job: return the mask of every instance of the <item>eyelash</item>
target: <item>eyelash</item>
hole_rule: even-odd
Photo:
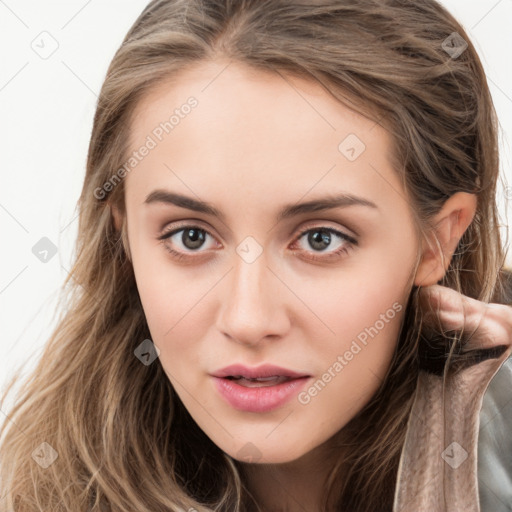
[[[314,226],[302,230],[295,238],[295,242],[299,241],[304,235],[310,232],[320,231],[334,234],[340,238],[345,242],[342,246],[327,256],[309,256],[310,260],[323,262],[337,259],[358,244],[358,241],[342,232],[326,226]],[[213,238],[215,238],[209,231],[196,225],[190,224],[192,225],[184,225],[166,232],[165,232],[157,238],[164,246],[166,250],[170,253],[172,257],[179,261],[196,258],[196,256],[190,256],[185,253],[177,251],[169,247],[165,242],[168,239],[174,235],[187,229],[195,229],[205,233]]]

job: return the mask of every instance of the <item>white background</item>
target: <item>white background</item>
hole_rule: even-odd
[[[27,0],[0,0],[0,129],[1,151],[0,224],[2,228],[0,279],[0,310],[2,314],[0,345],[0,385],[3,389],[8,378],[21,362],[27,362],[26,374],[39,358],[42,347],[56,323],[56,301],[60,287],[70,268],[77,226],[75,206],[79,196],[85,171],[86,154],[97,97],[109,63],[128,30],[149,0],[70,0],[58,2]],[[511,159],[512,111],[512,0],[446,0],[441,2],[460,20],[476,47],[483,62],[501,125],[501,150],[503,187],[512,182]],[[57,254],[46,263],[38,261],[31,249],[42,237],[48,237],[58,248]],[[33,49],[43,31],[49,32],[59,46],[48,59],[42,59]],[[504,189],[500,189],[500,204],[505,235],[508,225]],[[0,424],[6,415],[0,412]],[[507,260],[512,267],[512,253]],[[46,34],[47,46],[52,42]]]

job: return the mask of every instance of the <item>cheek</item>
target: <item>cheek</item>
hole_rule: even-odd
[[[389,319],[394,319],[398,303],[401,309],[405,309],[405,305],[410,289],[408,282],[408,276],[405,265],[400,272],[396,272],[395,267],[375,266],[362,266],[358,269],[354,267],[349,270],[330,274],[328,277],[307,282],[296,281],[293,286],[294,292],[298,297],[305,298],[304,302],[307,306],[306,311],[296,321],[301,324],[308,318],[307,324],[315,323],[321,334],[327,338],[348,340],[355,337],[366,328],[375,324],[382,315],[388,314]]]
[[[185,328],[190,329],[192,325],[198,326],[197,321],[197,316],[201,311],[201,298],[207,289],[206,283],[198,283],[194,284],[187,280],[177,272],[171,272],[168,268],[166,274],[161,274],[157,269],[153,268],[140,273],[137,283],[138,290],[149,327],[156,340],[161,341],[172,338]]]
[[[322,286],[302,286],[297,294],[307,297],[307,304],[312,312],[307,312],[308,322],[302,321],[302,328],[307,330],[307,338],[315,341],[311,344],[323,365],[317,369],[319,374],[329,373],[336,378],[325,376],[325,380],[336,381],[341,389],[361,389],[368,386],[374,391],[389,367],[398,339],[401,323],[410,291],[409,284],[409,262],[404,262],[397,271],[397,265],[387,266],[382,260],[380,265],[366,266],[358,270],[354,268],[321,283]],[[334,384],[333,389],[338,387]]]
[[[389,368],[397,343],[407,295],[401,296],[396,286],[390,285],[386,288],[360,280],[352,290],[347,288],[348,295],[340,295],[337,301],[331,300],[325,301],[323,309],[319,308],[321,317],[334,333],[309,337],[318,362],[314,381],[299,397],[299,402],[320,416],[321,411],[330,411],[330,417],[326,422],[336,429],[345,424],[370,401],[381,384]]]
[[[195,287],[186,286],[178,272],[167,269],[167,275],[161,277],[154,267],[140,273],[139,293],[151,336],[152,341],[159,350],[159,360],[164,371],[177,392],[186,403],[187,397],[181,394],[200,386],[200,372],[191,370],[201,369],[201,355],[200,344],[202,339],[207,335],[206,330],[209,323],[205,317],[206,312],[198,300],[204,293],[199,293],[203,288],[202,284]]]
[[[214,272],[198,273],[197,269],[173,266],[168,260],[158,264],[158,258],[154,258],[152,264],[138,266],[135,260],[134,265],[138,291],[153,342],[160,351],[159,357],[164,369],[178,378],[182,371],[190,372],[190,368],[200,368],[201,348],[201,341],[208,336],[208,331],[213,323],[211,302],[213,297],[212,289],[220,277]],[[179,353],[179,360],[175,357]]]
[[[137,287],[148,325],[155,342],[171,334],[182,318],[184,322],[188,321],[187,311],[192,310],[200,297],[204,294],[203,290],[211,279],[201,279],[193,267],[180,267],[173,263],[163,244],[156,240],[148,240],[143,234],[142,227],[134,223],[133,230],[129,232],[132,261]]]
[[[368,300],[359,302],[355,300],[339,311],[337,317],[331,321],[331,328],[336,334],[328,337],[319,345],[322,349],[325,369],[329,369],[336,362],[341,363],[332,369],[338,373],[343,373],[347,381],[355,384],[366,379],[383,375],[387,370],[397,343],[402,316],[405,309],[401,301],[394,300],[390,297],[388,301],[369,304]]]

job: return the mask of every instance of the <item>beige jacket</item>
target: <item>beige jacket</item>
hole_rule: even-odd
[[[511,428],[512,424],[504,424],[505,415],[497,421],[489,416],[500,414],[507,405],[511,408],[508,417],[512,414],[512,359],[506,360],[511,356],[512,344],[483,351],[485,355],[473,364],[448,377],[444,397],[442,391],[442,376],[438,372],[421,370],[417,389],[407,429],[398,472],[393,512],[491,512],[512,511],[512,473]],[[482,430],[479,444],[480,413],[487,422],[495,420],[486,430]],[[497,433],[507,445],[508,452],[492,441]],[[493,380],[503,365],[503,378]],[[481,409],[486,390],[487,407]],[[499,476],[498,483],[493,476],[495,471]],[[486,455],[479,462],[477,454]]]

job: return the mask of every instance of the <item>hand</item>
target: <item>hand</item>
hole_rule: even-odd
[[[464,329],[468,340],[465,346],[468,349],[487,348],[505,344],[509,346],[512,342],[512,306],[492,303],[488,304],[461,294],[450,288],[436,284],[420,289],[420,303],[426,310],[425,318],[433,328],[437,316],[444,330],[457,331]]]
[[[427,337],[432,339],[451,340],[446,334],[456,331],[462,331],[461,340],[462,346],[458,354],[476,351],[472,361],[467,361],[472,364],[491,357],[497,357],[512,346],[512,306],[492,303],[488,304],[461,294],[450,288],[438,284],[419,289],[419,303],[424,312],[423,316],[426,326]],[[423,365],[431,366],[430,370],[438,373],[440,369],[440,358],[445,358],[449,348],[446,342],[441,346],[429,342],[428,348],[423,353]]]

